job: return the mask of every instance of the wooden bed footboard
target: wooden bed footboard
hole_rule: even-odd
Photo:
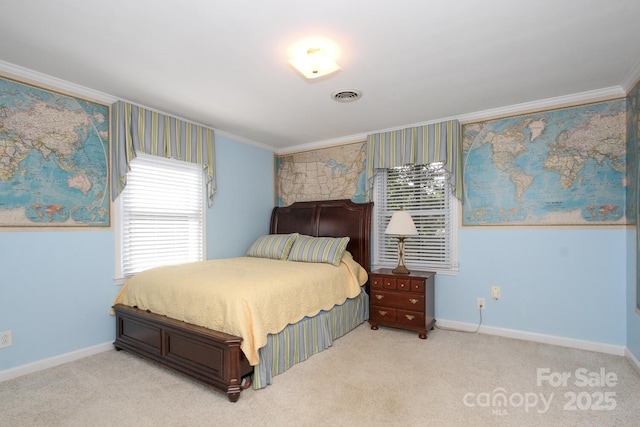
[[[116,314],[116,338],[114,345],[117,350],[127,350],[184,374],[202,383],[225,393],[230,401],[235,402],[240,398],[242,377],[254,371],[240,349],[242,338],[197,326],[146,311],[118,304],[113,307]]]

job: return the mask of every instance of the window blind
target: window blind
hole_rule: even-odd
[[[455,204],[450,185],[448,183],[448,173],[441,162],[427,165],[398,167],[381,171],[376,175],[374,194],[374,203],[376,223],[375,240],[375,265],[395,267],[398,261],[398,237],[385,235],[384,232],[394,212],[402,208],[410,213],[420,235],[405,238],[405,264],[410,268],[433,270],[449,270],[457,267],[454,236]]]
[[[128,183],[121,195],[121,272],[126,277],[141,271],[159,266],[204,260],[204,212],[203,173],[201,165],[149,155],[139,154],[130,164],[131,170],[127,176]]]

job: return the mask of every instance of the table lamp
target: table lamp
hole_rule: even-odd
[[[390,221],[385,231],[385,234],[390,235],[396,235],[398,238],[398,265],[392,272],[396,274],[410,274],[404,264],[404,241],[405,237],[419,235],[409,212],[404,210],[400,210],[395,212],[392,216]]]

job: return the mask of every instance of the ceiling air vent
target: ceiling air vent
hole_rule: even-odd
[[[338,102],[346,103],[355,101],[361,98],[362,94],[361,91],[355,90],[339,90],[331,94],[331,98]]]

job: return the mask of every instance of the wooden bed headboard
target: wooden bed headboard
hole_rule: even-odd
[[[275,207],[272,212],[270,227],[270,234],[285,234],[297,232],[301,234],[317,237],[351,237],[347,249],[353,256],[356,261],[370,272],[370,246],[372,202],[361,204],[354,203],[348,199],[340,200],[298,202],[286,207]]]

